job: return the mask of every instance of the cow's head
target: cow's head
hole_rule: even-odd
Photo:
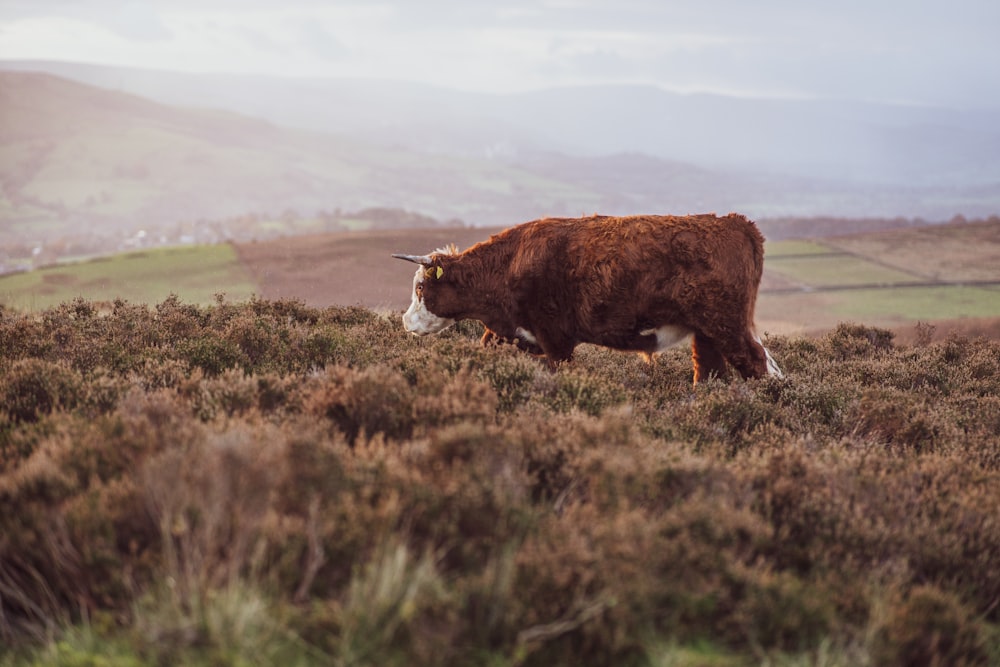
[[[450,291],[443,287],[448,283],[445,265],[447,258],[457,253],[457,248],[453,245],[424,256],[393,254],[394,258],[402,259],[419,265],[414,277],[411,304],[402,319],[405,329],[410,332],[421,336],[440,332],[455,323],[455,319],[438,315],[434,311],[441,312],[440,307],[436,308],[444,291]]]

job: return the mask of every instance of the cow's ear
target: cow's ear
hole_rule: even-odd
[[[443,276],[443,268],[440,266],[433,267],[428,267],[425,271],[425,278],[431,279],[429,278],[439,279]]]

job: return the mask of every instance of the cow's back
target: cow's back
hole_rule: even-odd
[[[575,232],[569,231],[571,239],[570,254],[587,262],[607,262],[624,271],[650,271],[649,262],[653,260],[666,261],[682,269],[700,270],[716,268],[743,272],[745,262],[754,270],[763,266],[763,238],[755,224],[741,215],[733,214],[723,217],[708,214],[692,216],[638,216],[618,218],[581,218]],[[573,229],[571,223],[566,229]]]
[[[544,219],[521,225],[491,239],[491,243],[515,244],[508,267],[510,285],[520,286],[525,299],[536,301],[542,307],[576,314],[575,321],[590,322],[595,318],[622,317],[627,310],[692,309],[708,301],[749,301],[750,317],[763,266],[763,238],[755,224],[735,213],[721,218],[711,214],[694,216],[668,216],[596,217],[573,219]]]

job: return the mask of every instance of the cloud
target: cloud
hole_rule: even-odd
[[[165,26],[158,13],[150,4],[139,2],[129,2],[122,5],[108,16],[107,25],[115,32],[129,39],[141,41],[168,40],[173,36],[172,32]]]
[[[348,50],[334,34],[318,21],[306,19],[297,20],[297,25],[294,30],[295,40],[299,48],[308,54],[329,61],[340,61],[350,54]]]
[[[994,29],[1000,22],[1000,4],[992,0],[929,0],[925,2],[852,0],[823,4],[770,0],[748,3],[738,0],[609,0],[435,0],[407,1],[245,0],[7,0],[0,3],[0,58],[46,57],[164,68],[180,63],[189,69],[325,76],[366,76],[415,80],[451,87],[500,92],[572,83],[645,82],[672,89],[909,100],[938,103],[980,101],[1000,105],[1000,44]]]

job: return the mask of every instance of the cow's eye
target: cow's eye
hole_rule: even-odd
[[[422,297],[423,295],[424,287],[422,283],[418,283],[415,288],[415,292],[418,297]]]

